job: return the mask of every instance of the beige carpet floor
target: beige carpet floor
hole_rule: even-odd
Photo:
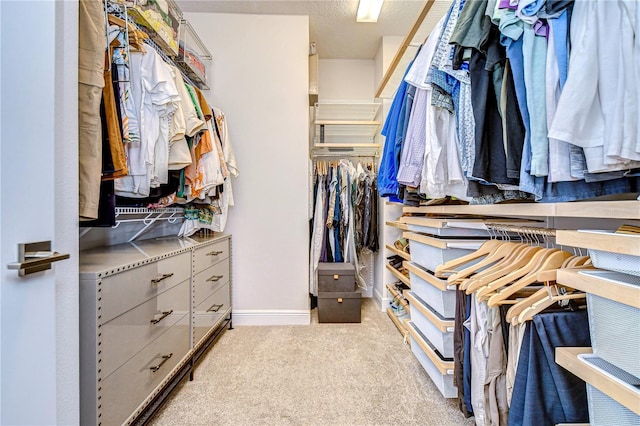
[[[318,324],[314,309],[311,326],[288,326],[238,327],[226,331],[196,369],[194,381],[183,383],[152,420],[153,426],[174,425],[431,425],[435,426],[472,425],[474,419],[465,419],[453,400],[444,399],[416,359],[387,315],[370,299],[363,299],[362,324]]]

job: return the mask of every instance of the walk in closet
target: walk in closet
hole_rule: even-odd
[[[0,307],[0,424],[65,425],[265,424],[425,424],[494,426],[640,425],[640,155],[640,4],[634,0],[384,0],[379,22],[355,23],[358,0],[246,1],[126,0],[0,1],[1,43],[0,221],[2,225]]]

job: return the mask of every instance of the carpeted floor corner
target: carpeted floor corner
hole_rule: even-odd
[[[465,419],[453,400],[444,399],[417,361],[386,313],[380,312],[376,301],[363,299],[362,324],[318,324],[314,309],[311,326],[290,326],[238,327],[226,331],[196,369],[194,380],[181,385],[150,423],[154,426],[199,425],[428,425],[438,426],[473,425],[473,419]]]

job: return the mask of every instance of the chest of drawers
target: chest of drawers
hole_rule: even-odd
[[[231,319],[230,236],[223,235],[209,238],[171,239],[166,238],[100,248],[81,252],[80,261],[80,291],[81,425],[106,425],[135,424],[142,416],[147,416],[160,396],[167,393],[192,370],[195,355],[201,356],[204,349]]]

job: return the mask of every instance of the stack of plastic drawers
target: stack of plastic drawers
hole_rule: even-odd
[[[586,291],[590,333],[592,348],[556,348],[556,362],[586,381],[590,421],[590,425],[640,425],[640,336],[637,331],[640,324],[640,236],[601,231],[567,231],[563,234],[558,231],[557,241],[561,244],[568,242],[588,248],[594,265],[600,269],[576,271],[558,271],[558,283]]]
[[[587,292],[587,302],[593,354],[580,355],[583,360],[592,364],[604,372],[638,390],[640,386],[640,335],[638,331],[640,324],[640,309],[631,305],[622,303]],[[617,253],[601,250],[589,249],[589,254],[595,266],[605,270],[595,271],[583,271],[587,275],[632,286],[640,286],[640,256]],[[640,416],[605,394],[594,386],[587,384],[587,390],[591,424],[640,425]],[[640,236],[626,235],[621,238],[635,239],[640,248]],[[640,410],[640,398],[637,405]]]
[[[411,232],[406,232],[402,235],[409,240],[412,261],[403,263],[410,273],[411,291],[407,295],[411,308],[411,321],[409,325],[409,333],[411,337],[411,350],[444,397],[454,399],[457,395],[457,390],[453,382],[453,339],[456,293],[455,286],[450,286],[447,281],[434,276],[433,271],[444,262],[471,253],[482,245],[488,235],[486,230],[458,228],[452,227],[456,220],[413,217],[404,217],[400,220],[405,223]]]

